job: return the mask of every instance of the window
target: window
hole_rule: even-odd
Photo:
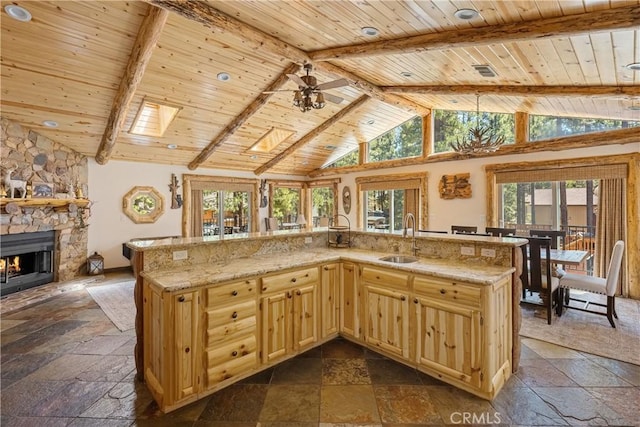
[[[421,174],[399,175],[385,175],[356,178],[356,183],[363,207],[360,213],[359,223],[364,224],[364,228],[378,230],[396,231],[402,229],[404,219],[408,213],[412,213],[416,220],[415,229],[426,228],[427,208],[426,188],[427,180],[427,173]]]
[[[271,206],[271,216],[277,219],[280,224],[292,224],[296,223],[298,214],[301,213],[301,187],[288,187],[279,185],[274,188]]]
[[[247,232],[257,230],[257,203],[259,181],[250,179],[221,177],[200,175],[183,175],[184,202],[183,209],[183,233],[184,237],[210,236]]]
[[[333,218],[335,215],[334,211],[335,195],[333,187],[317,187],[311,189],[312,212],[313,226],[319,226],[320,218],[324,217],[329,218]]]
[[[535,141],[565,136],[569,136],[573,135],[632,127],[640,127],[640,121],[630,121],[599,119],[594,119],[567,117],[543,116],[531,115],[529,118],[529,126],[530,140]]]
[[[451,143],[467,135],[472,128],[476,127],[477,123],[477,113],[469,111],[460,111],[434,110],[434,153],[452,151]],[[480,112],[480,125],[488,127],[495,131],[496,136],[504,136],[507,144],[512,144],[514,141],[514,114]]]
[[[418,156],[422,155],[422,119],[419,115],[400,125],[374,139],[368,143],[368,161],[373,162]]]
[[[326,166],[326,168],[338,167],[353,166],[359,164],[359,150],[357,147],[356,149],[343,156],[332,163]]]

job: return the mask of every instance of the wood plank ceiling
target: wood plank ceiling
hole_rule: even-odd
[[[152,0],[147,2],[83,1],[1,2],[26,7],[34,18],[29,22],[18,22],[1,13],[1,116],[17,121],[104,164],[111,159],[181,165],[304,176],[417,114],[426,115],[432,109],[474,110],[478,93],[482,111],[640,120],[640,111],[630,108],[640,105],[640,73],[624,66],[640,60],[640,1],[585,0],[491,1],[243,1],[179,2]],[[339,104],[328,102],[325,108],[302,113],[291,104],[296,85],[283,74],[298,69],[304,60],[311,60],[319,83],[347,77],[351,85],[326,91],[345,100]],[[128,133],[142,103],[146,98],[182,108],[162,138]],[[248,150],[274,127],[293,134],[267,154]],[[467,21],[454,18],[454,12],[463,6],[477,9],[481,16]],[[472,65],[490,65],[498,76],[481,78]],[[362,27],[377,27],[378,36],[363,36]],[[42,125],[46,119],[60,124],[55,130]],[[231,75],[227,82],[215,78],[222,71]],[[272,95],[262,92],[281,89]]]

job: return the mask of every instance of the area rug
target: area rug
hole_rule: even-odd
[[[136,311],[134,299],[134,279],[122,282],[93,286],[89,286],[85,289],[119,330],[126,331],[135,327],[135,317]]]
[[[547,324],[545,310],[522,305],[522,324],[520,335],[526,337],[548,342],[583,352],[640,365],[640,301],[623,298],[616,298],[616,311],[618,315],[615,329],[611,327],[606,317],[569,309],[564,311],[561,317],[553,316],[551,325]],[[583,300],[585,296],[592,301],[601,302],[606,302],[606,297],[587,293],[578,295],[576,291],[572,290],[572,296],[576,295]]]

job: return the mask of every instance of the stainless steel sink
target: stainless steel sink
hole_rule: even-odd
[[[417,262],[418,258],[417,257],[401,255],[391,255],[379,258],[379,260],[387,262],[398,263],[408,263]]]

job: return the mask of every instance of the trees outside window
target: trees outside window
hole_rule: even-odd
[[[276,187],[273,193],[272,210],[272,216],[276,218],[281,223],[291,223],[295,222],[300,211],[301,192],[300,188],[280,187]]]
[[[422,119],[419,115],[400,125],[374,139],[368,143],[368,161],[373,162],[418,156],[422,155]]]
[[[434,118],[434,153],[452,151],[452,143],[467,136],[470,130],[478,125],[478,116],[476,112],[466,111],[433,110]],[[494,130],[496,136],[504,136],[507,145],[514,142],[514,114],[480,112],[480,125]]]
[[[315,226],[316,219],[323,217],[332,218],[334,214],[334,192],[333,187],[316,187],[311,189],[312,207],[312,216]]]
[[[343,156],[332,163],[326,166],[326,168],[339,167],[351,166],[358,165],[359,161],[359,150],[357,147],[356,149]]]
[[[583,118],[530,115],[529,120],[529,125],[530,141],[536,141],[558,137],[575,135],[593,132],[598,132],[633,127],[640,127],[640,121],[631,121]]]
[[[219,234],[222,230],[225,234],[229,234],[248,231],[250,222],[250,204],[251,196],[249,192],[238,191],[208,190],[202,191],[202,204],[203,212],[202,216],[203,226],[202,232],[204,236],[214,235]]]

